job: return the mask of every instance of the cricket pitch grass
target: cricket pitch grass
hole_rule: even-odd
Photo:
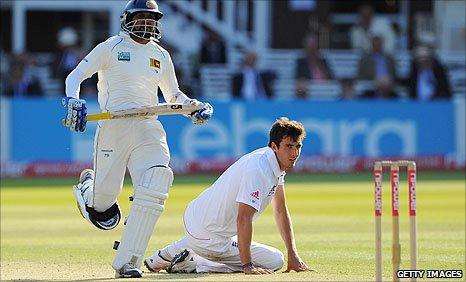
[[[85,222],[77,210],[71,189],[74,179],[33,179],[9,180],[1,179],[1,265],[0,280],[55,280],[104,281],[115,280],[111,264],[114,255],[113,242],[120,239],[123,223],[111,231],[100,231]],[[259,276],[246,276],[242,273],[232,274],[185,274],[149,273],[144,268],[143,280],[192,281],[373,281],[375,276],[374,207],[373,181],[371,174],[291,175],[287,176],[286,190],[287,201],[292,217],[298,251],[302,259],[317,272],[292,273],[282,273],[286,266],[276,274]],[[465,172],[445,173],[430,173],[419,171],[417,176],[418,238],[418,269],[455,269],[465,271]],[[216,176],[177,176],[165,208],[150,241],[146,256],[183,235],[182,216],[185,206],[214,180]],[[388,175],[384,175],[383,213],[383,280],[391,280],[391,220]],[[254,224],[254,241],[274,246],[286,252],[273,218],[270,206]],[[401,269],[409,269],[408,236],[408,206],[406,176],[403,172],[400,181],[400,237],[402,252]],[[119,201],[124,215],[128,214],[129,206],[128,198],[133,189],[127,180]],[[462,281],[463,279],[442,279],[442,281]]]

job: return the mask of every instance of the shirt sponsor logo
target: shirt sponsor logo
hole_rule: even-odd
[[[102,155],[107,158],[110,157],[110,156],[113,151],[113,149],[103,149],[100,151],[104,154]]]
[[[130,52],[118,52],[118,61],[130,61]]]
[[[156,60],[158,59],[150,58],[150,65],[151,67],[160,68],[160,61]]]
[[[259,200],[259,191],[254,191],[256,192],[252,192],[250,195],[258,200]]]

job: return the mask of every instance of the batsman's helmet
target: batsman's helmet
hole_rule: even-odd
[[[121,29],[125,32],[139,38],[144,39],[150,39],[152,38],[158,41],[161,37],[160,26],[159,20],[163,17],[163,13],[159,9],[157,3],[153,0],[129,0],[121,16]],[[153,19],[142,19],[134,20],[134,16],[139,13],[144,13],[142,12],[149,13],[153,16]]]

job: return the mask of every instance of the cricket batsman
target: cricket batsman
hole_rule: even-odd
[[[76,200],[82,216],[97,228],[107,230],[115,228],[119,223],[121,216],[117,198],[121,191],[125,172],[128,167],[134,188],[132,204],[112,266],[116,272],[116,277],[131,278],[141,277],[141,267],[143,256],[156,223],[163,210],[173,178],[173,173],[169,166],[170,157],[165,132],[161,123],[155,118],[140,117],[114,120],[100,121],[95,135],[94,146],[94,169],[87,169],[82,172],[78,184],[73,187]],[[213,110],[210,104],[191,99],[181,92],[179,88],[170,54],[158,44],[160,37],[160,21],[163,15],[154,0],[131,0],[127,4],[121,16],[121,32],[96,46],[66,78],[66,97],[62,101],[67,110],[64,124],[72,130],[83,133],[86,126],[86,101],[79,97],[80,84],[94,73],[98,72],[98,101],[102,112],[110,112],[158,105],[157,87],[159,86],[167,102],[195,105],[203,107],[190,115],[195,124],[203,124],[211,118]]]
[[[268,146],[256,150],[242,157],[227,169],[214,183],[187,206],[183,217],[185,236],[155,253],[143,262],[150,271],[157,272],[164,269],[170,272],[243,272],[247,274],[268,274],[281,269],[285,261],[282,252],[275,248],[252,241],[253,231],[253,223],[271,202],[273,208],[275,220],[287,250],[288,258],[287,271],[306,271],[310,268],[301,260],[296,247],[292,225],[285,198],[284,178],[287,170],[293,168],[300,154],[305,133],[305,129],[301,123],[280,117],[272,126]]]

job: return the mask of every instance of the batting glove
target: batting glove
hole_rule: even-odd
[[[202,106],[202,108],[190,114],[191,119],[194,124],[198,125],[202,125],[204,124],[212,117],[213,113],[213,107],[208,103],[203,103],[195,99],[192,99],[188,102],[192,105],[197,105]]]
[[[70,128],[70,130],[73,130],[77,132],[84,132],[86,127],[87,119],[87,114],[86,101],[82,99],[77,99],[69,97],[62,98],[62,104],[67,110],[66,116],[63,121],[63,125]]]

